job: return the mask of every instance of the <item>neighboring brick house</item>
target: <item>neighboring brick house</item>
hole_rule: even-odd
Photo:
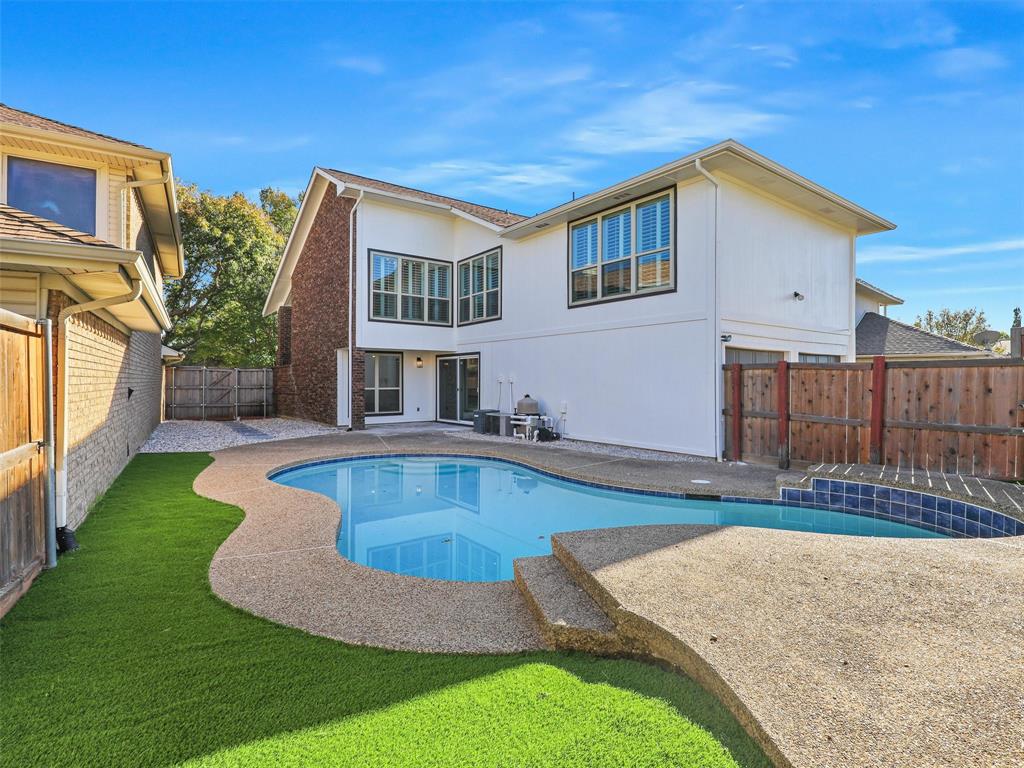
[[[277,397],[279,412],[353,428],[404,421],[471,423],[478,408],[510,412],[522,395],[531,394],[559,433],[576,438],[709,456],[721,454],[722,364],[757,360],[854,360],[856,353],[855,243],[860,236],[892,229],[895,225],[733,141],[725,141],[531,217],[326,168],[315,167],[263,312],[279,314]]]
[[[2,105],[0,107],[0,307],[34,319],[50,318],[53,324],[57,471],[57,524],[73,529],[80,524],[97,498],[106,490],[159,422],[162,387],[161,332],[170,326],[162,294],[163,279],[183,274],[183,258],[170,156],[166,154]]]

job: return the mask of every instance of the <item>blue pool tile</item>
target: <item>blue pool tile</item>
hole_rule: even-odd
[[[859,495],[862,497],[867,497],[874,498],[875,494],[875,486],[870,485],[862,484],[859,489]]]
[[[936,513],[935,523],[939,528],[944,529],[951,530],[953,517],[950,514],[941,512]]]
[[[965,531],[968,536],[974,538],[979,537],[980,530],[980,526],[978,522],[969,520],[965,520]]]
[[[936,510],[939,512],[947,513],[951,512],[952,502],[949,498],[937,497]]]
[[[907,522],[914,522],[922,520],[922,515],[925,510],[921,507],[907,507],[906,512],[906,518]]]
[[[829,483],[829,491],[832,493],[844,493],[844,485],[843,481],[831,480]]]
[[[812,503],[814,500],[814,492],[810,490],[800,490],[799,501],[802,503]]]
[[[905,519],[907,512],[906,505],[902,503],[891,503],[888,508],[888,514],[892,517],[898,519]]]
[[[956,501],[952,503],[951,511],[951,515],[954,517],[965,518],[967,505],[963,502]]]
[[[829,504],[833,506],[842,506],[844,495],[840,492],[829,492]]]
[[[975,522],[980,522],[981,508],[973,505],[969,505],[966,510],[965,516],[967,520]]]
[[[982,538],[991,538],[1001,536],[1003,535],[1001,531],[997,531],[992,528],[988,526],[979,524],[979,536]]]
[[[921,506],[922,502],[922,494],[918,492],[908,492],[906,496],[906,502],[908,506]]]
[[[892,502],[905,504],[907,492],[901,489],[892,489],[890,493],[890,497]]]
[[[829,502],[829,492],[820,490],[814,490],[814,503],[822,505],[827,505]]]
[[[886,487],[878,487],[875,492],[875,496],[876,500],[881,500],[887,502],[891,501],[891,490]]]
[[[993,523],[994,514],[991,510],[984,508],[978,508],[978,519],[981,524],[993,527],[1000,527]]]
[[[967,520],[963,517],[953,516],[951,520],[951,526],[953,530],[962,533],[966,533],[966,526]]]
[[[936,517],[939,513],[933,510],[921,509],[921,521],[926,524],[930,525],[934,525],[936,521]]]
[[[937,499],[934,495],[922,495],[922,507],[931,510],[936,510]]]

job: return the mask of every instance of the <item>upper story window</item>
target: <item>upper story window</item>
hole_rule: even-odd
[[[570,225],[569,250],[569,302],[571,306],[606,300],[619,299],[672,290],[675,285],[674,265],[672,256],[673,232],[673,193],[669,191],[653,195]]]
[[[371,290],[370,318],[374,320],[441,325],[451,325],[451,264],[413,256],[370,250]]]
[[[460,325],[499,319],[501,312],[501,267],[502,251],[500,247],[493,250],[478,254],[459,262],[458,268],[459,290],[458,321]]]
[[[97,170],[13,156],[8,156],[7,161],[7,204],[11,206],[48,219],[88,234],[95,235],[97,218]]]

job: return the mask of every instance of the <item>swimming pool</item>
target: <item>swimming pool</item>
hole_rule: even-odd
[[[271,479],[283,485],[318,492],[335,500],[343,511],[337,538],[338,553],[358,563],[396,573],[445,580],[489,582],[512,579],[514,558],[550,554],[550,535],[556,532],[650,524],[678,524],[737,525],[822,533],[913,538],[943,538],[940,534],[892,521],[817,509],[685,498],[595,487],[550,476],[504,460],[445,456],[390,456],[336,460],[305,465],[275,473]]]

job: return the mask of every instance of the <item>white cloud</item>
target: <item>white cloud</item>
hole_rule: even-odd
[[[899,262],[923,262],[955,256],[968,256],[989,255],[999,253],[1024,252],[1024,237],[986,242],[943,247],[901,245],[868,247],[858,252],[858,263]]]
[[[1004,67],[1008,64],[1007,59],[1001,54],[990,49],[974,47],[961,47],[948,49],[934,54],[930,57],[933,72],[940,77],[952,79],[960,79],[976,77]]]
[[[429,190],[450,196],[470,199],[491,196],[504,199],[528,201],[535,198],[536,191],[543,191],[546,195],[561,189],[568,198],[572,192],[587,187],[579,173],[592,165],[589,161],[572,158],[556,158],[546,162],[506,163],[458,158],[427,163],[407,168],[384,169],[378,174],[398,183]]]
[[[371,56],[344,56],[333,59],[332,63],[335,67],[373,75],[381,75],[386,69],[384,64],[379,58]]]
[[[678,151],[705,141],[716,141],[731,137],[769,132],[781,122],[783,116],[741,104],[735,96],[732,88],[713,82],[681,81],[667,84],[633,96],[623,95],[614,106],[592,117],[579,120],[567,133],[567,140],[575,149],[596,154],[609,154],[650,151]]]
[[[799,62],[799,57],[793,47],[787,44],[775,43],[767,44],[761,43],[757,44],[746,45],[746,50],[764,57],[768,59],[775,66],[781,68],[790,68]]]

